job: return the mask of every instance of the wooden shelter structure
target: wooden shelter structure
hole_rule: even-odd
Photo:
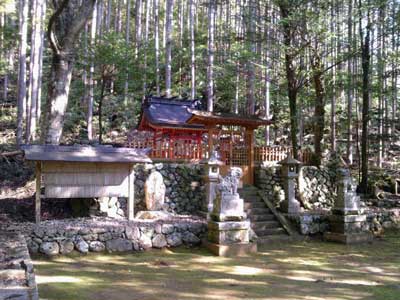
[[[212,150],[218,150],[220,158],[225,164],[221,171],[222,175],[231,166],[240,166],[244,172],[243,183],[253,184],[254,179],[255,149],[254,130],[260,126],[270,125],[272,121],[253,116],[244,116],[235,114],[208,112],[201,109],[199,100],[181,100],[173,98],[153,97],[148,97],[142,106],[142,110],[136,134],[128,139],[128,147],[139,148],[151,148],[150,157],[156,160],[181,161],[197,162],[208,158]]]
[[[126,197],[128,206],[128,219],[133,221],[134,215],[134,176],[133,165],[136,163],[148,163],[152,162],[145,150],[124,148],[78,146],[34,145],[26,145],[21,148],[24,149],[25,159],[36,163],[36,184],[35,217],[37,223],[40,222],[41,202],[41,198],[84,198],[107,197]],[[41,188],[43,182],[45,188],[43,197],[41,195]]]

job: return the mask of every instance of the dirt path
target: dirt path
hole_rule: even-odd
[[[221,258],[212,256],[203,249],[181,249],[157,251],[122,255],[97,255],[66,257],[58,257],[51,261],[41,258],[34,260],[41,299],[58,300],[81,299],[85,300],[182,299],[263,299],[296,300],[308,299],[313,300],[325,299],[346,300],[368,299],[375,300],[400,300],[400,231],[372,244],[353,247],[321,242],[302,242],[289,245],[273,245],[261,249],[257,255],[249,258]]]

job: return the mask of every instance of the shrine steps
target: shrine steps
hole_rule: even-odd
[[[244,200],[244,209],[251,223],[251,227],[258,237],[257,242],[259,244],[268,243],[272,241],[291,241],[299,239],[299,235],[292,229],[291,225],[269,202],[264,199],[257,188],[253,186],[246,186],[239,190],[239,194]]]

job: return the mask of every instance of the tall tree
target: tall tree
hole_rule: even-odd
[[[209,0],[208,13],[208,55],[207,78],[207,110],[212,112],[214,108],[214,71],[214,57],[215,47],[214,43],[215,23],[215,17],[216,5],[215,0]]]
[[[371,16],[370,0],[367,1],[367,5],[365,8],[361,0],[358,1],[359,19],[359,28],[362,65],[362,127],[361,150],[361,188],[364,193],[368,193],[368,158],[369,138],[368,125],[370,118],[369,112],[370,102],[370,62],[371,58],[370,47],[371,39],[370,41],[372,27]],[[364,7],[366,10],[365,17],[363,11]],[[366,25],[362,26],[364,22]]]
[[[18,82],[17,101],[18,105],[17,122],[17,144],[21,145],[23,141],[23,122],[25,113],[26,105],[26,58],[27,40],[28,20],[28,16],[29,4],[28,0],[19,0],[19,63]]]
[[[166,0],[166,23],[165,27],[166,39],[166,47],[165,51],[166,55],[166,62],[165,79],[166,95],[167,97],[171,97],[171,79],[172,65],[171,67],[172,61],[172,42],[173,20],[173,14],[174,0]]]
[[[92,13],[96,0],[55,0],[53,3],[54,12],[49,20],[48,29],[48,39],[53,53],[46,106],[42,132],[42,142],[53,144],[59,144],[62,135],[65,113],[67,107],[72,73],[76,51],[76,41],[85,24]]]
[[[41,64],[42,66],[41,60],[43,56],[43,51],[44,37],[43,33],[44,29],[44,19],[46,7],[46,1],[33,0],[32,3],[32,28],[30,72],[29,88],[30,108],[29,114],[27,116],[26,141],[28,143],[32,140],[36,140],[36,131],[38,119],[38,106],[40,106],[40,97],[39,99],[41,84],[41,75],[42,71]]]

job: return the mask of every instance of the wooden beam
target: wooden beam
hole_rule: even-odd
[[[35,219],[36,223],[40,223],[41,219],[41,162],[37,161],[39,162],[36,162],[36,180],[35,184],[36,188],[35,203]]]
[[[129,179],[128,190],[128,203],[127,207],[128,211],[128,220],[133,220],[134,218],[134,172],[133,163],[129,168],[129,174],[128,181]]]

